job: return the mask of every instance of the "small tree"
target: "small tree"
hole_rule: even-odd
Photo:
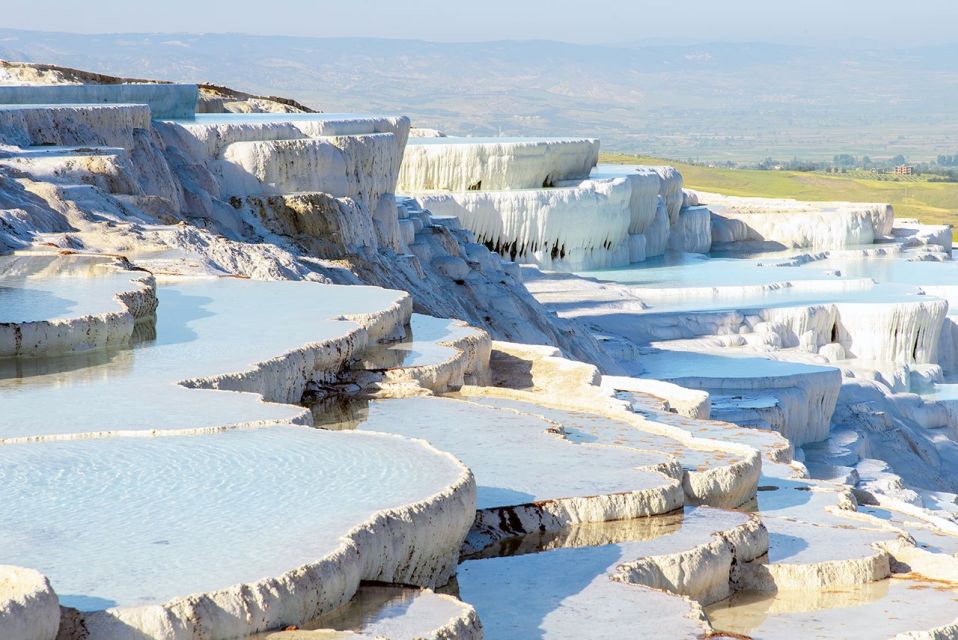
[[[857,159],[853,156],[849,154],[839,154],[834,156],[833,160],[833,164],[840,169],[854,168],[858,163]]]

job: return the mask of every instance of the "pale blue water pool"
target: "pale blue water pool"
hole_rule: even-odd
[[[635,469],[641,466],[659,464],[667,460],[665,455],[622,448],[575,444],[547,431],[555,425],[536,417],[452,399],[422,397],[397,400],[384,400],[370,403],[367,417],[357,427],[362,430],[390,433],[407,437],[425,439],[441,450],[448,451],[463,461],[476,474],[478,508],[520,505],[540,500],[625,492],[664,484],[667,480],[660,474]]]
[[[136,274],[108,268],[113,259],[84,256],[66,256],[14,255],[0,257],[0,322],[11,323],[64,319],[125,310],[123,306],[113,298],[118,293],[136,288],[130,281]]]
[[[910,262],[900,256],[853,256],[841,255],[794,266],[776,266],[799,253],[791,251],[757,256],[740,256],[672,253],[622,268],[582,272],[576,275],[637,288],[639,297],[649,306],[647,312],[745,310],[755,308],[798,306],[839,302],[854,303],[899,303],[920,299],[920,285],[958,284],[958,262]]]
[[[94,439],[0,446],[0,563],[30,566],[47,575],[64,606],[87,610],[161,603],[175,597],[275,576],[328,555],[341,544],[341,536],[377,511],[424,500],[456,481],[462,470],[453,460],[411,441],[370,434],[324,431],[305,427],[277,426],[197,436]]]
[[[259,362],[269,360],[307,344],[345,335],[357,327],[353,322],[332,319],[347,314],[367,314],[389,307],[402,294],[372,287],[322,285],[308,282],[263,282],[226,278],[187,281],[159,286],[156,337],[100,361],[96,366],[74,367],[71,357],[47,359],[33,367],[28,361],[0,369],[0,439],[99,431],[202,428],[266,420],[288,420],[304,411],[290,405],[263,403],[257,394],[186,388],[177,382],[195,378],[242,372]]]
[[[441,342],[449,342],[477,332],[473,329],[457,325],[459,321],[434,317],[421,314],[413,314],[403,340],[397,343],[377,346],[364,353],[363,364],[365,368],[376,369],[416,367],[439,364],[447,361],[458,353],[456,348],[439,344]]]
[[[677,380],[685,378],[747,378],[776,377],[835,372],[834,368],[766,358],[730,351],[726,354],[715,354],[674,350],[658,350],[654,352],[642,355],[639,360],[644,376],[664,380]]]

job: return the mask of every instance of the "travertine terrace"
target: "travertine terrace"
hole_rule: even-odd
[[[1,63],[18,85],[0,88],[0,637],[6,640],[144,640],[675,637],[958,638],[958,384],[958,329],[951,308],[958,299],[950,229],[896,220],[891,205],[746,199],[688,191],[673,167],[598,165],[598,140],[454,138],[416,127],[404,115],[316,113],[293,103],[218,88],[126,82],[73,70]]]

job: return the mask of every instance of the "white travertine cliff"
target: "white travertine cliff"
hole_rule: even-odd
[[[536,139],[431,137],[409,139],[397,187],[399,192],[411,194],[426,191],[450,191],[524,189],[546,188],[562,180],[586,178],[598,161],[599,141],[592,139],[565,138],[545,140]]]

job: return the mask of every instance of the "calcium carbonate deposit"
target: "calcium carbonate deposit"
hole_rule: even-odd
[[[740,198],[685,189],[674,167],[599,164],[599,141],[587,138],[454,138],[413,124],[402,114],[312,113],[289,101],[191,85],[119,83],[77,70],[0,63],[12,86],[0,90],[0,637],[4,640],[184,640],[714,638],[958,638],[958,271],[951,255],[951,228],[896,219],[891,205]]]

